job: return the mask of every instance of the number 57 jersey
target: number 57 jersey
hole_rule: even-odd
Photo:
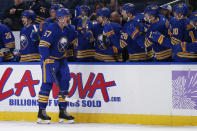
[[[73,25],[69,25],[63,29],[60,28],[57,22],[50,24],[47,28],[41,39],[39,46],[39,51],[41,55],[41,59],[42,61],[46,59],[61,59],[66,57],[66,54],[69,48],[70,48],[74,45],[72,44],[77,44],[77,33],[75,32],[75,28]]]

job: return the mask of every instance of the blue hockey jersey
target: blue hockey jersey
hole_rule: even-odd
[[[187,31],[186,29],[187,33],[186,31],[187,36],[185,37],[187,37],[186,40],[187,42],[192,43],[197,42],[197,29],[193,28],[189,23],[187,26]]]
[[[39,33],[41,37],[43,35],[43,31],[44,33],[46,29],[49,25],[50,24],[54,23],[55,21],[50,18],[48,18],[45,22],[41,22],[39,26]]]
[[[181,42],[181,43],[174,45],[173,50],[173,61],[180,62],[197,62],[197,43],[191,43],[185,42]]]
[[[157,44],[157,46],[164,46],[168,48],[172,48],[173,53],[172,57],[173,61],[178,62],[196,62],[197,60],[197,43],[193,43],[181,42],[177,44],[170,43],[172,38],[167,37],[158,32],[154,32],[152,33],[152,37],[151,39],[155,42],[152,44]]]
[[[139,18],[137,16],[136,18],[130,21],[125,24],[122,30],[120,43],[120,47],[121,49],[126,48],[128,51],[129,57],[129,61],[146,61],[152,59],[153,55],[152,49],[147,51],[144,45],[145,37],[141,38],[135,38],[137,34],[142,29],[139,29],[144,27],[141,24],[141,20],[137,19]],[[134,31],[131,30],[134,28],[136,28],[136,30]]]
[[[27,62],[40,61],[40,56],[38,48],[39,44],[39,36],[38,32],[36,32],[32,24],[31,26],[27,27],[25,26],[21,29],[20,34],[20,51],[19,51],[21,55],[20,62]],[[38,28],[37,24],[36,27],[37,28]]]
[[[119,45],[120,41],[120,37],[121,25],[117,24],[118,23],[108,22],[110,23],[106,23],[103,27],[101,24],[98,24],[94,25],[93,29],[93,33],[95,37],[95,46],[96,50],[95,57],[96,61],[107,62],[111,62],[122,61],[122,56],[115,56],[113,55],[118,53],[118,49],[117,48]]]
[[[87,31],[83,33],[79,30],[78,31],[78,43],[75,47],[75,51],[76,55],[75,53],[76,61],[79,62],[90,62],[94,61],[95,51],[94,42],[94,38],[93,34],[91,30],[87,30]]]
[[[46,30],[44,34],[41,39],[39,46],[39,51],[41,55],[41,60],[43,61],[46,59],[51,59],[49,58],[56,59],[61,59],[66,57],[68,52],[67,52],[70,47],[73,45],[71,44],[77,44],[77,34],[75,31],[75,30],[72,25],[67,26],[69,27],[64,27],[63,31],[59,26],[57,22],[54,23],[49,25]]]
[[[11,53],[15,48],[15,40],[14,36],[11,31],[6,25],[0,24],[0,49],[7,48],[11,51],[5,52],[1,51],[0,55],[3,57],[3,61],[9,61],[13,59],[13,54]]]
[[[146,38],[145,43],[146,47],[150,47],[150,45],[153,49],[155,54],[154,55],[154,60],[160,62],[160,61],[164,62],[167,61],[171,61],[172,57],[172,49],[169,47],[162,46],[161,44],[159,45],[159,43],[160,43],[164,42],[160,40],[156,42],[157,44],[154,44],[155,41],[153,39],[149,39],[152,38],[151,34],[156,31],[161,33],[164,36],[169,37],[168,34],[168,22],[166,18],[164,16],[160,15],[159,16],[159,21],[152,24],[150,26],[148,29],[146,36]]]
[[[169,28],[169,33],[172,38],[172,44],[177,44],[181,42],[187,41],[188,36],[187,27],[188,23],[189,25],[189,19],[187,19],[177,20],[176,18],[172,17],[169,22],[170,26],[169,24],[170,30]]]
[[[84,23],[81,16],[79,16],[75,18],[75,23],[77,27],[78,37],[78,43],[75,47],[75,53],[76,61],[79,62],[90,62],[94,61],[95,52],[94,41],[94,37],[92,31],[93,24],[92,23],[89,19],[88,21],[88,17],[86,17],[87,19],[86,23],[85,21]]]

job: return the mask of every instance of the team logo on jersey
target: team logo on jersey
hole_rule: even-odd
[[[67,38],[66,37],[62,37],[59,42],[58,44],[58,48],[59,52],[65,52],[68,47],[68,45],[69,43]]]
[[[109,48],[108,47],[110,46],[110,41],[105,34],[101,34],[99,35],[97,41],[98,39],[98,46],[101,50],[105,50]]]
[[[27,35],[22,34],[20,37],[20,48],[21,50],[25,50],[27,48],[28,44],[28,40],[26,36]]]

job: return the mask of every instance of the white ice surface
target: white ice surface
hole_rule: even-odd
[[[185,126],[187,127],[178,127],[160,126],[152,126],[138,125],[120,124],[96,124],[90,123],[92,124],[87,123],[83,123],[67,124],[52,123],[50,124],[38,124],[34,122],[22,122],[4,121],[0,121],[0,131],[105,131],[103,130],[108,131],[191,131],[197,131],[197,127]]]

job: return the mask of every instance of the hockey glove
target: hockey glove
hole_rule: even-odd
[[[33,30],[30,36],[30,38],[33,40],[31,41],[37,42],[35,41],[39,41],[39,36],[38,32],[37,32]]]
[[[129,36],[131,36],[131,37],[134,41],[140,34],[139,29],[133,26],[130,26],[127,31]]]
[[[12,62],[19,62],[20,60],[21,55],[20,54],[19,50],[15,49],[13,52],[14,58],[13,56]]]
[[[0,50],[1,54],[2,52],[5,57],[6,55],[11,53],[10,49],[8,48],[3,48]]]
[[[152,40],[153,42],[157,43],[162,44],[165,37],[165,36],[158,32],[151,32],[148,38]]]
[[[0,54],[0,62],[4,61],[3,60],[3,57],[4,55],[1,51]]]
[[[92,36],[91,32],[88,31],[86,32],[85,33],[83,36],[84,39],[91,42],[93,38],[93,34]]]

